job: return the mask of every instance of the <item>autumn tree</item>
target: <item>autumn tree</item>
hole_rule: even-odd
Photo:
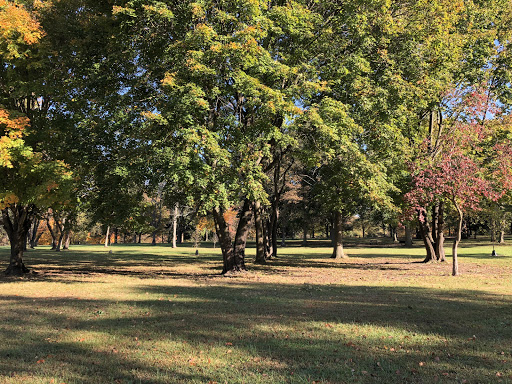
[[[428,220],[426,208],[434,203],[443,206],[451,205],[454,209],[456,221],[455,237],[452,248],[453,262],[452,272],[454,276],[459,274],[457,255],[458,246],[461,238],[464,217],[468,212],[479,210],[483,200],[496,201],[505,195],[512,186],[512,175],[510,166],[512,162],[511,138],[501,132],[509,130],[503,119],[503,105],[493,100],[491,87],[454,91],[451,96],[456,111],[445,134],[440,137],[436,156],[433,160],[427,149],[431,144],[427,139],[420,147],[416,162],[411,165],[412,179],[412,190],[406,196],[412,207],[418,214],[421,223]]]
[[[8,235],[11,246],[10,262],[5,273],[12,275],[20,275],[29,271],[23,263],[23,252],[31,222],[37,210],[49,206],[55,201],[64,200],[71,178],[71,170],[61,161],[50,158],[37,147],[39,129],[46,124],[45,118],[49,108],[48,100],[41,87],[42,81],[38,68],[42,60],[39,54],[43,32],[35,16],[35,11],[16,3],[1,1],[0,6],[0,106],[0,173],[2,181],[0,192],[0,206],[2,214],[2,224]]]
[[[417,84],[412,83],[412,89],[418,89],[421,101],[414,108],[417,117],[409,120],[409,134],[406,135],[415,147],[422,143],[423,155],[428,154],[432,165],[444,162],[439,156],[446,139],[458,118],[454,116],[464,107],[452,98],[454,89],[461,93],[466,89],[474,89],[482,86],[487,89],[486,95],[480,103],[479,111],[474,111],[476,116],[489,109],[494,100],[501,99],[505,106],[509,101],[509,58],[507,46],[510,39],[510,2],[493,1],[484,3],[452,2],[441,8],[437,2],[432,2],[434,12],[444,14],[444,18],[427,18],[427,23],[420,23],[422,35],[428,37],[427,42],[419,52],[424,59],[424,64],[414,62],[411,71]],[[427,252],[425,261],[444,261],[444,239],[445,221],[444,216],[448,208],[445,199],[434,199],[426,209],[418,214],[418,224]],[[484,118],[480,121],[486,123]]]
[[[155,87],[154,106],[143,114],[155,126],[154,143],[156,152],[171,192],[184,194],[188,204],[199,207],[200,211],[213,213],[224,260],[224,272],[244,269],[244,249],[253,207],[270,202],[264,186],[267,180],[267,172],[275,168],[275,154],[293,145],[293,119],[302,112],[296,105],[301,93],[315,91],[319,80],[313,75],[303,48],[313,39],[317,16],[299,2],[290,2],[282,5],[260,1],[195,2],[189,1],[178,4],[168,4],[147,1],[143,4],[135,3],[114,9],[119,17],[134,28],[130,33],[145,28],[152,32],[135,37],[141,65],[149,87]],[[238,227],[233,238],[229,233],[224,214],[232,206],[239,207]]]

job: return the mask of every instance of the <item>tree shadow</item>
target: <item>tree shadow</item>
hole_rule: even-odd
[[[293,371],[293,382],[309,382],[313,380],[336,383],[353,382],[429,382],[428,376],[418,372],[418,362],[434,365],[436,356],[442,360],[443,372],[459,372],[458,381],[464,380],[463,372],[471,372],[475,382],[491,382],[496,371],[504,371],[503,363],[485,356],[498,356],[499,351],[512,351],[512,319],[510,298],[478,291],[455,291],[402,287],[299,285],[234,281],[232,285],[222,284],[213,278],[208,284],[188,286],[146,284],[137,288],[140,295],[138,300],[80,300],[68,298],[42,298],[35,301],[32,297],[2,296],[3,306],[10,311],[1,315],[0,374],[6,377],[12,373],[38,375],[38,360],[45,359],[42,364],[51,364],[64,372],[63,379],[82,383],[105,382],[135,382],[148,383],[217,381],[216,368],[206,369],[206,365],[190,366],[186,354],[222,353],[227,359],[230,372],[222,374],[232,382],[244,382],[244,370],[251,369],[257,372],[276,375],[274,382],[286,382]],[[169,353],[186,355],[174,366],[164,362]],[[108,342],[98,346],[91,337],[108,338]],[[149,358],[141,357],[143,352],[154,354]],[[239,356],[252,361],[237,362]],[[425,367],[429,375],[437,369]],[[353,331],[347,334],[346,327]]]
[[[87,320],[76,321],[62,313],[70,308],[86,311],[101,307],[108,304],[101,301],[85,300],[77,304],[76,300],[62,299],[40,299],[35,305],[33,299],[15,296],[8,297],[2,296],[4,302],[12,302],[10,318],[14,320],[32,319],[28,327],[0,327],[0,334],[2,341],[0,348],[0,377],[9,378],[7,382],[58,382],[62,381],[89,384],[94,384],[99,382],[110,383],[140,383],[199,382],[207,382],[208,378],[199,372],[187,374],[178,370],[169,370],[162,372],[163,368],[137,358],[134,354],[116,344],[114,339],[110,345],[99,348],[95,346],[94,340],[88,339],[87,333],[93,330],[108,337],[109,330],[119,327],[129,330],[128,323],[115,320],[97,322],[91,314]],[[64,334],[76,334],[75,340],[62,340],[60,336]],[[48,371],[43,367],[49,365],[56,368],[52,371]],[[50,310],[42,313],[39,308]]]

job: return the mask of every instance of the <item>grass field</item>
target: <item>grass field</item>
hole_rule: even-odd
[[[112,253],[100,246],[75,246],[69,251],[55,253],[44,247],[26,252],[26,264],[40,273],[19,279],[0,277],[0,383],[397,383],[512,383],[512,246],[498,247],[498,258],[489,257],[493,246],[469,243],[460,248],[460,277],[451,277],[451,263],[422,264],[423,248],[348,246],[349,260],[338,262],[329,259],[329,248],[281,247],[279,258],[264,266],[248,264],[249,272],[232,277],[219,276],[221,258],[219,249],[201,248],[197,257],[192,248],[179,248],[119,245],[111,247]],[[0,249],[1,260],[8,261],[8,247]],[[248,249],[247,259],[253,259],[254,249]]]

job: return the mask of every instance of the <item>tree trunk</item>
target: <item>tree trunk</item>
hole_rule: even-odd
[[[412,231],[411,230],[410,225],[407,225],[405,228],[405,246],[408,247],[412,247],[413,245]]]
[[[397,243],[399,242],[398,238],[397,229],[398,228],[394,227],[392,229],[393,238],[393,242]]]
[[[8,236],[10,242],[11,250],[9,264],[5,272],[6,275],[19,276],[29,272],[29,269],[24,265],[23,260],[24,244],[31,225],[31,207],[15,204],[7,208],[2,209],[2,222],[4,229]]]
[[[133,235],[133,242],[134,244],[137,243],[137,233],[136,231]]]
[[[265,250],[265,259],[267,260],[271,258],[273,253],[273,252],[270,235],[271,233],[270,224],[270,220],[264,220],[263,225],[263,235]],[[263,217],[263,209],[261,209],[262,215]]]
[[[436,260],[435,255],[434,243],[432,237],[430,227],[428,223],[428,219],[425,211],[418,211],[418,221],[420,234],[424,243],[426,250],[426,257],[423,262],[427,262]]]
[[[259,264],[263,264],[266,262],[265,255],[264,233],[262,216],[261,213],[261,204],[258,200],[254,204],[254,216],[255,220],[256,240],[256,257],[255,262]]]
[[[10,261],[8,266],[5,272],[6,275],[16,276],[20,276],[30,271],[25,267],[23,262],[24,242],[25,238],[25,234],[22,232],[14,232],[10,238],[11,248]]]
[[[343,217],[342,212],[336,211],[334,217],[334,237],[333,252],[331,258],[338,259],[345,258],[347,257],[344,253],[342,241],[343,239]]]
[[[505,243],[505,232],[502,228],[502,230],[500,230],[500,237],[498,242],[501,244]]]
[[[55,250],[56,252],[60,252],[62,246],[64,235],[64,229],[66,222],[66,218],[63,218],[61,223],[58,218],[54,216],[54,218],[56,225],[59,230],[59,234]]]
[[[437,253],[437,248],[438,238],[437,240],[438,232],[439,208],[439,203],[436,203],[432,208],[432,215],[431,234],[433,243],[435,260],[439,260]]]
[[[235,270],[234,256],[233,253],[232,241],[228,226],[224,218],[222,210],[216,208],[212,211],[214,219],[216,231],[223,256],[223,274]]]
[[[64,231],[61,231],[58,238],[57,243],[56,249],[55,250],[56,252],[60,252],[62,247],[64,236],[65,235]]]
[[[137,240],[138,244],[141,244],[142,236],[142,232],[139,232],[138,235],[138,242]]]
[[[272,209],[271,215],[270,226],[270,233],[272,253],[271,256],[273,257],[277,257],[278,234],[278,226],[279,212],[278,205],[277,201],[273,201],[271,209]]]
[[[63,232],[61,232],[58,239],[57,244],[55,251],[58,252],[60,252],[62,247],[64,237],[65,233]]]
[[[68,250],[70,245],[71,238],[71,234],[69,230],[65,231],[65,236],[63,248],[64,250]]]
[[[177,246],[176,242],[177,238],[177,227],[178,209],[178,205],[176,204],[175,203],[173,215],[172,232],[172,248],[176,248]]]
[[[175,248],[176,248],[176,239],[178,236],[178,207],[176,204],[174,207],[174,213],[172,217],[172,247]]]
[[[236,270],[246,270],[245,261],[245,252],[247,237],[249,232],[251,219],[252,219],[251,206],[250,202],[246,199],[244,203],[241,211],[237,229],[235,236],[233,249],[234,257],[234,265]]]
[[[463,213],[461,209],[455,201],[453,201],[455,207],[458,213],[458,218],[457,227],[453,244],[452,251],[453,260],[452,271],[452,275],[455,276],[459,275],[458,260],[457,254],[458,246],[461,240],[462,233],[463,217]]]
[[[38,243],[40,239],[44,232],[45,231],[41,231],[36,237],[34,244],[34,247],[37,247],[38,245]]]
[[[116,226],[114,229],[114,244],[118,244],[118,229]]]
[[[38,239],[37,234],[41,219],[35,219],[32,228],[32,234],[30,238],[30,248],[35,248],[37,244],[36,241]]]
[[[447,259],[445,257],[444,242],[445,238],[444,237],[444,202],[440,202],[438,207],[437,216],[438,216],[437,221],[437,226],[435,246],[435,253],[437,261],[443,262]]]
[[[110,236],[110,226],[107,226],[106,235],[104,246],[104,247],[108,247],[110,242],[109,240]]]
[[[56,249],[57,245],[56,231],[54,231],[54,229],[50,223],[50,219],[49,216],[46,216],[46,221],[47,227],[49,231],[52,238],[52,245],[51,249],[54,250]]]

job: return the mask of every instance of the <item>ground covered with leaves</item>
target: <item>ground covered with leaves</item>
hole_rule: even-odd
[[[70,251],[56,253],[42,247],[26,254],[27,264],[39,272],[24,278],[0,278],[0,383],[363,383],[382,382],[425,383],[512,383],[512,247],[500,247],[496,258],[490,256],[492,246],[472,244],[461,248],[461,277],[452,277],[449,263],[421,264],[423,249],[396,247],[348,247],[349,260],[337,261],[329,259],[330,249],[320,247],[289,247],[280,249],[280,257],[263,266],[249,265],[249,272],[229,277],[219,276],[221,258],[219,249],[201,248],[197,256],[192,248],[172,248],[161,246],[112,246],[110,252],[101,246],[76,246]],[[0,256],[8,261],[8,248],[0,248]],[[253,257],[249,248],[247,258]]]

